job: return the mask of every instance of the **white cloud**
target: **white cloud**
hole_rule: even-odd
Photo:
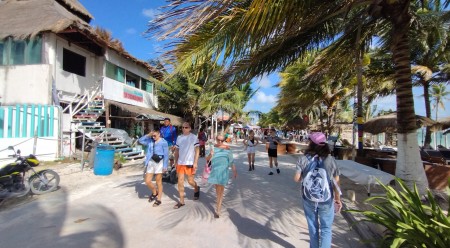
[[[257,80],[257,84],[262,88],[268,88],[272,86],[271,83],[270,78],[269,80],[268,75],[264,75],[260,78],[255,79]]]
[[[126,31],[127,34],[131,34],[132,35],[137,33],[136,29],[132,28],[128,28]]]
[[[157,15],[161,13],[162,12],[156,9],[143,9],[142,12],[143,15],[151,19],[154,19]]]
[[[269,104],[273,104],[277,101],[277,97],[274,95],[267,95],[263,92],[259,91],[255,94],[255,103]]]

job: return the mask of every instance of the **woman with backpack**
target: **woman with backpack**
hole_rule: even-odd
[[[302,181],[303,207],[308,226],[311,248],[331,248],[332,226],[334,218],[334,214],[340,212],[342,205],[340,197],[339,180],[339,171],[337,167],[335,159],[330,154],[330,149],[326,142],[326,138],[324,134],[320,132],[316,132],[309,135],[309,144],[304,153],[306,155],[300,157],[296,165],[297,170],[294,179],[297,182]]]

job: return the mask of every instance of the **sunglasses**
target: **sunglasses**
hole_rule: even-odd
[[[186,129],[191,128],[189,127],[184,126],[181,128]]]

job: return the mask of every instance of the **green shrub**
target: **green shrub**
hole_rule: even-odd
[[[433,194],[428,189],[427,194],[428,198],[426,202],[422,201],[415,184],[412,192],[401,179],[396,179],[400,189],[398,193],[393,187],[384,185],[380,183],[386,192],[386,196],[379,196],[371,197],[366,200],[375,211],[347,210],[350,212],[356,212],[361,213],[365,217],[363,221],[379,224],[385,227],[386,231],[380,247],[428,247],[426,248],[437,247],[446,248],[450,247],[450,220],[449,215],[444,213],[434,198]],[[447,190],[450,196],[450,185]]]

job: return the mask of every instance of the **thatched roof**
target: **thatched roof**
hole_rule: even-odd
[[[394,133],[397,129],[397,113],[395,112],[382,116],[376,117],[367,121],[363,127],[364,132],[368,132],[374,134],[386,132]],[[416,125],[418,129],[424,126],[432,126],[436,124],[436,122],[429,118],[417,115],[416,116]]]
[[[88,26],[88,23],[92,17],[81,5],[78,1],[74,0],[59,1],[53,0],[24,0],[20,1],[16,0],[8,0],[0,2],[0,40],[10,36],[18,39],[22,39],[34,36],[41,32],[50,31],[56,33],[60,32],[71,26]]]
[[[442,118],[438,119],[438,125],[440,125],[441,129],[446,129],[450,128],[450,117],[444,117],[446,118]]]
[[[145,116],[149,119],[155,120],[157,121],[162,120],[167,117],[171,119],[171,123],[176,126],[181,126],[184,121],[182,118],[177,116],[157,111],[153,109],[137,106],[126,104],[111,100],[105,100],[105,103],[114,105],[121,109],[129,112],[132,113],[130,116],[139,117]],[[139,119],[141,118],[137,118],[135,119]]]
[[[24,39],[35,36],[41,33],[52,32],[57,34],[67,39],[72,43],[80,46],[99,55],[104,55],[106,47],[115,51],[120,55],[149,70],[153,77],[162,80],[163,74],[145,62],[135,58],[125,51],[117,48],[112,44],[100,37],[89,24],[93,16],[76,0],[5,0],[0,2],[0,40],[8,37],[12,37],[16,39]]]

